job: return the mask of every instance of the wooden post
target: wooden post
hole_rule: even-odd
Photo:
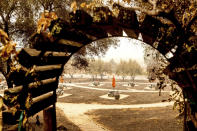
[[[56,103],[54,103],[53,106],[54,113],[53,114],[53,119],[54,131],[58,130],[57,129],[57,125],[56,112]]]
[[[43,114],[44,124],[44,131],[56,131],[56,116],[55,103],[54,105],[43,110]]]
[[[4,98],[0,97],[0,131],[4,130],[3,129],[3,124],[2,111],[3,103],[3,99]]]

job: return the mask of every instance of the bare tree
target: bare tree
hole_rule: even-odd
[[[128,72],[127,67],[127,62],[123,60],[120,60],[120,61],[117,66],[116,70],[116,74],[121,76],[123,81],[124,81],[126,76],[127,76]]]
[[[134,80],[137,74],[138,75],[139,75],[143,73],[143,68],[139,65],[137,61],[130,59],[129,60],[127,64],[127,69],[128,75],[129,75],[132,82],[134,82]]]

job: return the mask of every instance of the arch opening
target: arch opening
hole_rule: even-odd
[[[123,81],[121,75],[119,78],[115,74],[116,84],[118,89],[116,90],[120,90],[120,94],[121,98],[118,103],[113,97],[111,97],[107,96],[108,91],[113,89],[111,84],[112,80],[112,75],[110,75],[109,79],[108,77],[104,77],[102,81],[100,76],[95,79],[92,76],[84,74],[88,72],[84,72],[82,73],[83,77],[81,79],[81,74],[78,74],[74,76],[75,81],[74,79],[69,85],[68,83],[68,87],[71,87],[73,91],[71,96],[59,99],[60,101],[61,102],[72,103],[76,104],[77,102],[80,106],[80,103],[85,103],[81,108],[88,106],[92,103],[92,106],[99,106],[96,104],[105,104],[106,108],[110,105],[111,107],[111,104],[115,104],[118,108],[119,104],[123,106],[125,105],[142,104],[148,104],[153,103],[160,102],[165,105],[166,104],[160,101],[164,100],[168,99],[167,95],[169,95],[169,91],[168,93],[165,92],[166,90],[162,94],[162,99],[159,95],[159,91],[153,89],[154,87],[155,82],[150,82],[152,83],[152,87],[145,84],[144,85],[142,84],[150,81],[146,80],[139,80],[139,78],[135,79],[134,83],[135,83],[134,87],[128,84],[132,83],[131,82],[131,79],[127,77],[128,78]],[[129,124],[133,123],[130,121],[133,117],[128,115],[126,118],[124,114],[125,113],[132,114],[133,112],[131,110],[127,109],[123,109],[124,113],[123,112],[123,111],[119,109],[113,110],[115,109],[107,109],[103,110],[102,107],[101,108],[97,108],[97,110],[92,112],[88,112],[88,114],[93,115],[98,118],[101,123],[102,121],[102,125],[113,128],[112,125],[118,125],[118,123],[124,120],[126,121],[127,120]],[[175,115],[173,111],[169,108],[163,107],[155,108],[153,109],[150,105],[150,107],[143,110],[137,109],[139,108],[133,109],[137,112],[142,115],[143,114],[145,119],[152,119],[152,118],[157,119],[159,115],[161,119],[162,116],[162,120],[165,120],[165,113],[168,114]],[[113,115],[114,122],[113,120],[110,125],[109,123],[108,123],[104,120],[109,120],[110,115]],[[65,75],[65,81],[69,81],[70,77],[67,75]],[[117,129],[121,127],[125,125],[124,124],[123,122],[122,125],[116,126],[113,127]],[[146,116],[148,112],[153,112],[150,116]],[[71,93],[71,91],[67,89],[66,93]],[[126,93],[123,91],[131,91],[130,93]],[[130,125],[127,129],[133,129]],[[160,110],[165,110],[164,114],[160,113],[163,112]],[[176,124],[172,126],[178,128]],[[153,101],[146,102],[149,100],[152,99]],[[151,129],[155,127],[153,124]],[[168,129],[168,126],[166,126],[165,129]],[[142,43],[146,46],[148,44]],[[141,121],[144,121],[144,119],[141,119]],[[153,122],[148,123],[151,125],[152,123]],[[135,92],[135,91],[139,91],[140,92]],[[119,116],[118,118],[117,120],[117,116]],[[173,120],[170,122],[174,122]],[[147,125],[143,126],[146,127]],[[67,67],[66,70],[68,70]],[[72,106],[72,104],[69,105]],[[138,123],[137,120],[136,123]],[[125,101],[128,100],[127,102]],[[171,115],[170,118],[171,120]]]

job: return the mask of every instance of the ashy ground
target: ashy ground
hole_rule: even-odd
[[[111,79],[102,81],[101,81],[99,86],[93,86],[91,80],[85,79],[75,79],[70,83],[66,83],[67,88],[64,88],[64,95],[58,96],[58,100],[56,105],[57,109],[57,124],[58,130],[75,131],[141,131],[183,131],[183,120],[181,117],[177,117],[178,115],[178,111],[172,109],[173,102],[167,102],[167,101],[171,92],[169,88],[167,88],[161,92],[161,96],[159,96],[159,91],[148,87],[152,84],[145,80],[139,80],[135,81],[135,86],[133,87],[128,86],[128,82],[122,82],[121,80],[117,80],[115,90],[119,90],[121,100],[116,100],[112,97],[108,97],[107,93],[112,90]],[[29,121],[34,130],[38,131],[43,129],[43,121],[42,112],[41,112],[30,118]],[[39,115],[40,125],[36,125],[36,116]]]
[[[91,82],[76,81],[67,85],[72,89],[65,90],[64,92],[68,94],[73,94],[66,97],[62,97],[58,99],[57,107],[61,109],[70,121],[71,121],[82,130],[87,131],[100,131],[104,130],[115,131],[183,131],[183,123],[182,118],[178,117],[178,112],[172,109],[172,103],[166,102],[161,102],[168,99],[170,92],[169,87],[162,92],[160,97],[158,92],[160,91],[148,88],[151,83],[144,80],[142,81],[138,80],[135,87],[129,87],[127,82],[123,82],[119,81],[116,85],[117,85],[116,90],[119,90],[120,94],[128,96],[119,100],[104,98],[100,97],[108,94],[109,90],[113,90],[111,86],[111,80],[102,82],[99,86],[93,86]]]

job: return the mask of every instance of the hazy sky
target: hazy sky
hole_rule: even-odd
[[[114,59],[115,61],[119,61],[121,59],[126,60],[130,59],[130,58],[135,60],[139,62],[143,67],[144,63],[144,50],[142,46],[142,43],[136,40],[132,39],[132,41],[130,38],[130,40],[126,38],[121,38],[119,44],[120,45],[116,48],[112,47],[109,49],[104,57],[101,58],[105,60],[105,61],[109,61],[110,59]]]

